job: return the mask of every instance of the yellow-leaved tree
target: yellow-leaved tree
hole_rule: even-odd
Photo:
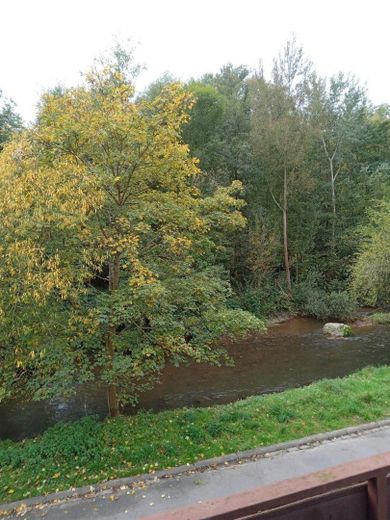
[[[216,263],[217,252],[224,244],[224,235],[245,225],[240,210],[240,183],[217,190],[212,196],[202,197],[193,180],[201,173],[180,136],[181,126],[188,118],[188,110],[194,101],[178,84],[167,87],[153,100],[137,99],[126,71],[129,64],[122,53],[120,58],[95,68],[85,76],[83,86],[49,93],[43,97],[35,126],[19,135],[6,146],[0,157],[1,220],[0,249],[2,260],[0,268],[0,372],[3,389],[8,397],[39,399],[72,393],[76,384],[93,381],[106,386],[110,416],[118,415],[121,405],[136,398],[138,394],[151,385],[167,362],[178,364],[186,360],[219,363],[224,352],[214,346],[221,334],[235,334],[262,327],[262,323],[244,311],[227,309],[226,302],[230,288],[222,269]]]

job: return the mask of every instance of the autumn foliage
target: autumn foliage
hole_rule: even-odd
[[[121,404],[131,400],[151,385],[167,362],[180,363],[187,360],[216,363],[221,361],[222,351],[213,346],[222,333],[235,333],[261,327],[261,322],[243,311],[226,309],[225,303],[230,289],[221,269],[212,261],[224,245],[223,237],[244,225],[239,181],[218,190],[208,197],[201,196],[196,180],[202,174],[179,135],[194,99],[177,84],[169,85],[153,100],[137,100],[131,83],[120,64],[106,65],[86,74],[84,86],[45,95],[42,100],[37,124],[11,141],[3,152],[0,163],[1,219],[0,311],[1,377],[6,394],[38,399],[73,392],[75,384],[91,382],[107,385],[110,415],[117,415]]]

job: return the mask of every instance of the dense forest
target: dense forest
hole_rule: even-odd
[[[389,303],[389,268],[390,106],[372,106],[363,86],[352,76],[341,73],[331,78],[320,78],[293,38],[276,59],[269,80],[263,70],[252,72],[244,67],[224,66],[218,74],[206,75],[199,80],[190,81],[187,87],[197,100],[182,136],[194,155],[199,158],[202,171],[206,172],[202,187],[206,192],[238,180],[243,184],[247,225],[244,231],[231,237],[229,250],[224,263],[235,291],[237,305],[262,316],[282,310],[294,311],[322,318],[349,319],[356,304],[383,305]]]
[[[264,319],[285,311],[325,319],[351,320],[359,305],[383,307],[390,304],[390,105],[373,106],[363,85],[353,76],[341,73],[329,78],[320,77],[293,37],[274,60],[272,72],[227,64],[220,71],[181,83],[168,73],[137,95],[133,85],[138,70],[128,52],[116,47],[111,61],[98,61],[77,88],[53,88],[42,97],[35,124],[25,128],[13,103],[0,95],[0,179],[1,199],[0,338],[2,397],[44,398],[71,391],[73,384],[97,379],[107,386],[111,414],[151,385],[167,361],[177,364],[187,361],[223,363],[225,353],[215,346],[222,335],[235,335],[264,328]]]

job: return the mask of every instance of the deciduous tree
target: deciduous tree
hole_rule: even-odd
[[[224,353],[214,345],[221,334],[238,333],[263,326],[259,321],[243,311],[227,309],[225,305],[230,289],[222,271],[213,261],[225,234],[244,225],[239,194],[241,187],[239,181],[203,198],[192,180],[200,174],[196,159],[191,158],[187,146],[181,142],[181,127],[187,120],[193,98],[177,84],[169,85],[152,99],[135,100],[133,87],[126,76],[126,62],[121,60],[94,69],[85,76],[85,85],[43,97],[37,124],[6,147],[0,161],[1,217],[0,245],[2,260],[0,268],[0,374],[6,394],[38,399],[71,392],[74,384],[93,381],[106,385],[110,415],[117,415],[121,404],[133,399],[151,384],[167,362],[180,363],[186,361],[220,363]]]
[[[250,81],[251,111],[251,136],[253,148],[258,164],[258,175],[282,216],[283,252],[287,286],[290,294],[292,289],[289,246],[288,223],[289,197],[294,190],[304,190],[308,187],[305,181],[305,170],[304,166],[308,129],[305,107],[307,103],[308,84],[310,80],[311,65],[304,56],[301,48],[297,46],[295,40],[288,41],[283,53],[275,60],[272,77],[272,81],[267,81],[262,70]]]
[[[15,105],[13,101],[5,98],[1,90],[0,91],[0,151],[1,151],[6,141],[10,139],[13,133],[21,129],[23,125],[21,117],[16,113],[15,109]]]
[[[390,198],[388,191],[386,200],[381,201],[375,209],[370,211],[370,220],[368,225],[362,227],[360,231],[362,242],[358,253],[357,258],[352,270],[352,288],[363,303],[371,305],[388,305],[390,302]]]

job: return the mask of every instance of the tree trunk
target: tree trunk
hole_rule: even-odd
[[[283,239],[284,255],[284,259],[286,274],[286,278],[288,290],[291,297],[292,291],[291,278],[289,257],[288,244],[288,213],[287,215],[288,207],[288,203],[287,180],[287,172],[285,168],[284,173],[284,177],[283,200],[282,212],[283,218]]]
[[[334,172],[333,157],[330,161],[331,184],[332,204],[332,240],[331,245],[332,251],[334,250],[335,246],[335,235],[336,213],[336,204],[335,183],[335,177]]]
[[[109,417],[117,417],[119,414],[119,404],[117,392],[117,386],[114,384],[109,384],[107,388],[107,401],[109,413]],[[111,369],[114,359],[115,351],[112,339],[113,337],[113,332],[110,325],[109,328],[106,339],[106,348],[109,359],[110,367]]]
[[[117,385],[110,383],[107,388],[107,400],[110,417],[115,417],[119,415],[119,402],[118,398]],[[115,291],[119,287],[120,269],[120,263],[119,256],[116,256],[113,262],[109,264],[109,291],[111,292]],[[105,343],[109,364],[110,370],[113,366],[115,354],[115,347],[113,341],[115,330],[113,326],[109,323]]]
[[[338,147],[337,143],[331,156],[329,152],[324,138],[322,135],[322,142],[325,153],[327,158],[329,162],[330,176],[331,186],[332,208],[332,218],[331,225],[332,233],[331,248],[333,253],[335,246],[335,236],[336,214],[336,197],[335,184],[337,176],[339,171],[335,173],[334,166],[334,161]]]

